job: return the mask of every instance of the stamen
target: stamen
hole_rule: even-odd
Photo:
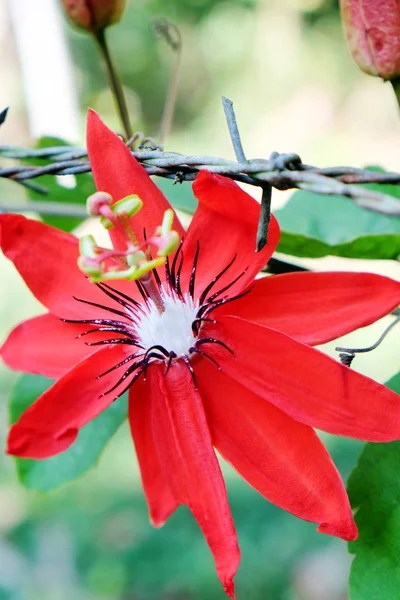
[[[101,281],[96,286],[109,298],[125,310],[74,297],[77,301],[112,313],[123,319],[113,318],[81,319],[65,319],[64,322],[96,326],[80,333],[77,337],[81,338],[97,332],[114,333],[121,336],[92,342],[84,342],[89,346],[122,345],[135,346],[134,351],[119,362],[97,376],[97,380],[122,367],[126,367],[123,373],[112,387],[101,394],[101,397],[110,394],[126,383],[115,399],[119,398],[142,374],[145,381],[148,369],[154,361],[160,361],[166,365],[164,376],[168,375],[173,359],[182,360],[190,372],[195,389],[197,389],[196,375],[191,361],[197,355],[211,362],[221,371],[221,366],[211,354],[203,349],[204,344],[217,344],[234,356],[234,352],[225,342],[213,337],[198,337],[203,324],[208,323],[218,324],[218,320],[208,317],[215,309],[227,303],[241,298],[251,292],[252,287],[231,297],[225,295],[245,274],[245,270],[220,289],[210,294],[215,285],[232,266],[236,259],[236,254],[225,268],[220,271],[204,289],[199,299],[195,301],[196,273],[199,259],[200,245],[197,241],[186,294],[182,289],[182,274],[184,266],[183,239],[181,241],[170,266],[168,256],[165,261],[165,282],[162,282],[156,269],[135,281],[143,302],[137,300]],[[149,247],[146,256],[151,259]],[[142,233],[146,243],[146,230]],[[161,305],[156,303],[158,295]]]

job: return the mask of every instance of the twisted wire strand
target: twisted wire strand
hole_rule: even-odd
[[[303,163],[297,154],[281,154],[273,153],[269,159],[252,159],[245,162],[240,162],[209,156],[192,156],[146,148],[131,153],[142,165],[149,175],[154,175],[175,180],[176,182],[193,181],[201,169],[206,169],[214,173],[227,176],[238,181],[261,187],[267,183],[278,190],[301,189],[325,195],[340,195],[348,197],[364,208],[388,215],[400,216],[400,200],[390,195],[360,186],[358,184],[373,183],[400,184],[400,173],[391,172],[383,173],[362,169],[340,166],[336,167],[320,168]],[[10,145],[0,145],[0,158],[16,160],[33,159],[43,159],[51,163],[41,166],[35,166],[16,164],[0,168],[0,177],[11,179],[22,184],[44,175],[77,175],[91,171],[86,149],[78,147],[52,147],[37,149],[18,147]],[[46,192],[43,188],[37,186],[39,191]]]

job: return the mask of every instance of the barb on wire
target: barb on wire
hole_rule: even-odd
[[[236,119],[236,116],[233,107],[233,102],[228,98],[223,96],[222,99],[223,106],[226,119],[231,138],[232,143],[235,153],[238,162],[242,163],[246,162],[246,159]]]
[[[257,231],[256,240],[256,252],[260,252],[266,245],[268,241],[268,231],[271,215],[272,187],[270,184],[265,184],[263,187],[260,209]]]
[[[1,111],[0,112],[0,126],[3,125],[7,117],[7,115],[9,108],[7,107]]]
[[[145,150],[132,153],[150,175],[156,175],[174,180],[178,173],[180,181],[193,181],[201,169],[206,169],[214,173],[227,176],[235,180],[262,187],[265,182],[280,190],[302,189],[325,195],[346,195],[359,205],[379,213],[400,217],[400,201],[393,196],[358,186],[357,183],[383,183],[400,184],[400,173],[382,173],[349,167],[321,168],[298,163],[295,170],[291,170],[296,165],[292,162],[297,155],[291,154],[280,154],[271,159],[252,159],[242,163],[211,156],[190,156],[168,152],[164,153],[157,150]],[[52,163],[41,166],[16,165],[0,168],[0,178],[10,178],[19,183],[45,175],[74,175],[90,172],[89,162],[85,160],[86,150],[79,148],[56,147],[41,149],[24,148],[8,146],[0,146],[0,157],[19,160],[27,158],[43,158]],[[352,184],[342,180],[347,176],[351,179]]]
[[[341,195],[352,199],[357,205],[379,213],[394,216],[400,216],[400,200],[391,195],[357,185],[363,183],[400,183],[400,173],[384,173],[350,167],[338,167],[320,168],[303,163],[298,155],[294,153],[284,154],[272,153],[269,159],[254,159],[246,160],[240,137],[232,102],[228,98],[223,98],[223,104],[228,126],[236,156],[238,162],[210,156],[189,156],[171,152],[164,152],[152,146],[139,151],[132,151],[132,155],[138,160],[149,174],[171,179],[175,182],[193,181],[200,170],[206,169],[211,172],[229,177],[237,181],[261,187],[263,191],[263,195],[256,246],[258,251],[265,245],[270,212],[270,203],[272,187],[279,190],[300,189],[324,195]],[[46,165],[40,166],[15,165],[0,168],[0,178],[8,178],[26,186],[34,186],[37,192],[44,189],[30,181],[43,175],[77,175],[91,171],[86,149],[75,147],[51,147],[38,149],[24,148],[5,145],[0,147],[0,158],[19,160],[30,158],[46,160]],[[168,42],[172,45],[180,45],[179,32]],[[166,31],[172,37],[171,23]],[[142,138],[152,144],[151,138]]]

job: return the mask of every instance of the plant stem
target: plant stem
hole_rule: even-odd
[[[110,86],[119,114],[127,140],[128,140],[132,137],[133,133],[130,122],[128,111],[124,94],[120,79],[113,62],[105,36],[105,29],[98,31],[94,34],[105,62],[107,72]]]
[[[7,206],[0,202],[0,213],[36,212],[44,215],[55,216],[66,216],[80,218],[84,219],[89,217],[88,216],[85,205],[70,203],[66,203],[39,201],[11,201]]]
[[[159,143],[163,146],[170,130],[173,118],[177,95],[179,85],[180,69],[182,53],[181,47],[180,45],[176,52],[176,59],[168,90],[166,98],[162,117],[160,125],[159,139]]]

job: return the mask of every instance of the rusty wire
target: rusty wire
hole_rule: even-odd
[[[297,154],[281,154],[273,153],[269,159],[253,159],[241,162],[206,156],[189,156],[176,153],[144,148],[132,153],[150,175],[155,175],[180,181],[193,181],[201,169],[206,169],[214,173],[227,176],[235,180],[261,187],[267,183],[278,190],[301,189],[325,195],[340,195],[348,197],[364,208],[388,215],[400,216],[400,200],[390,195],[357,185],[369,183],[394,184],[400,183],[400,173],[385,173],[349,167],[336,167],[320,168],[304,164]],[[8,178],[20,183],[47,175],[77,175],[91,171],[85,148],[58,146],[38,149],[26,148],[0,144],[0,158],[17,160],[34,159],[42,159],[49,163],[42,166],[32,166],[24,164],[15,164],[0,168],[0,178]]]

